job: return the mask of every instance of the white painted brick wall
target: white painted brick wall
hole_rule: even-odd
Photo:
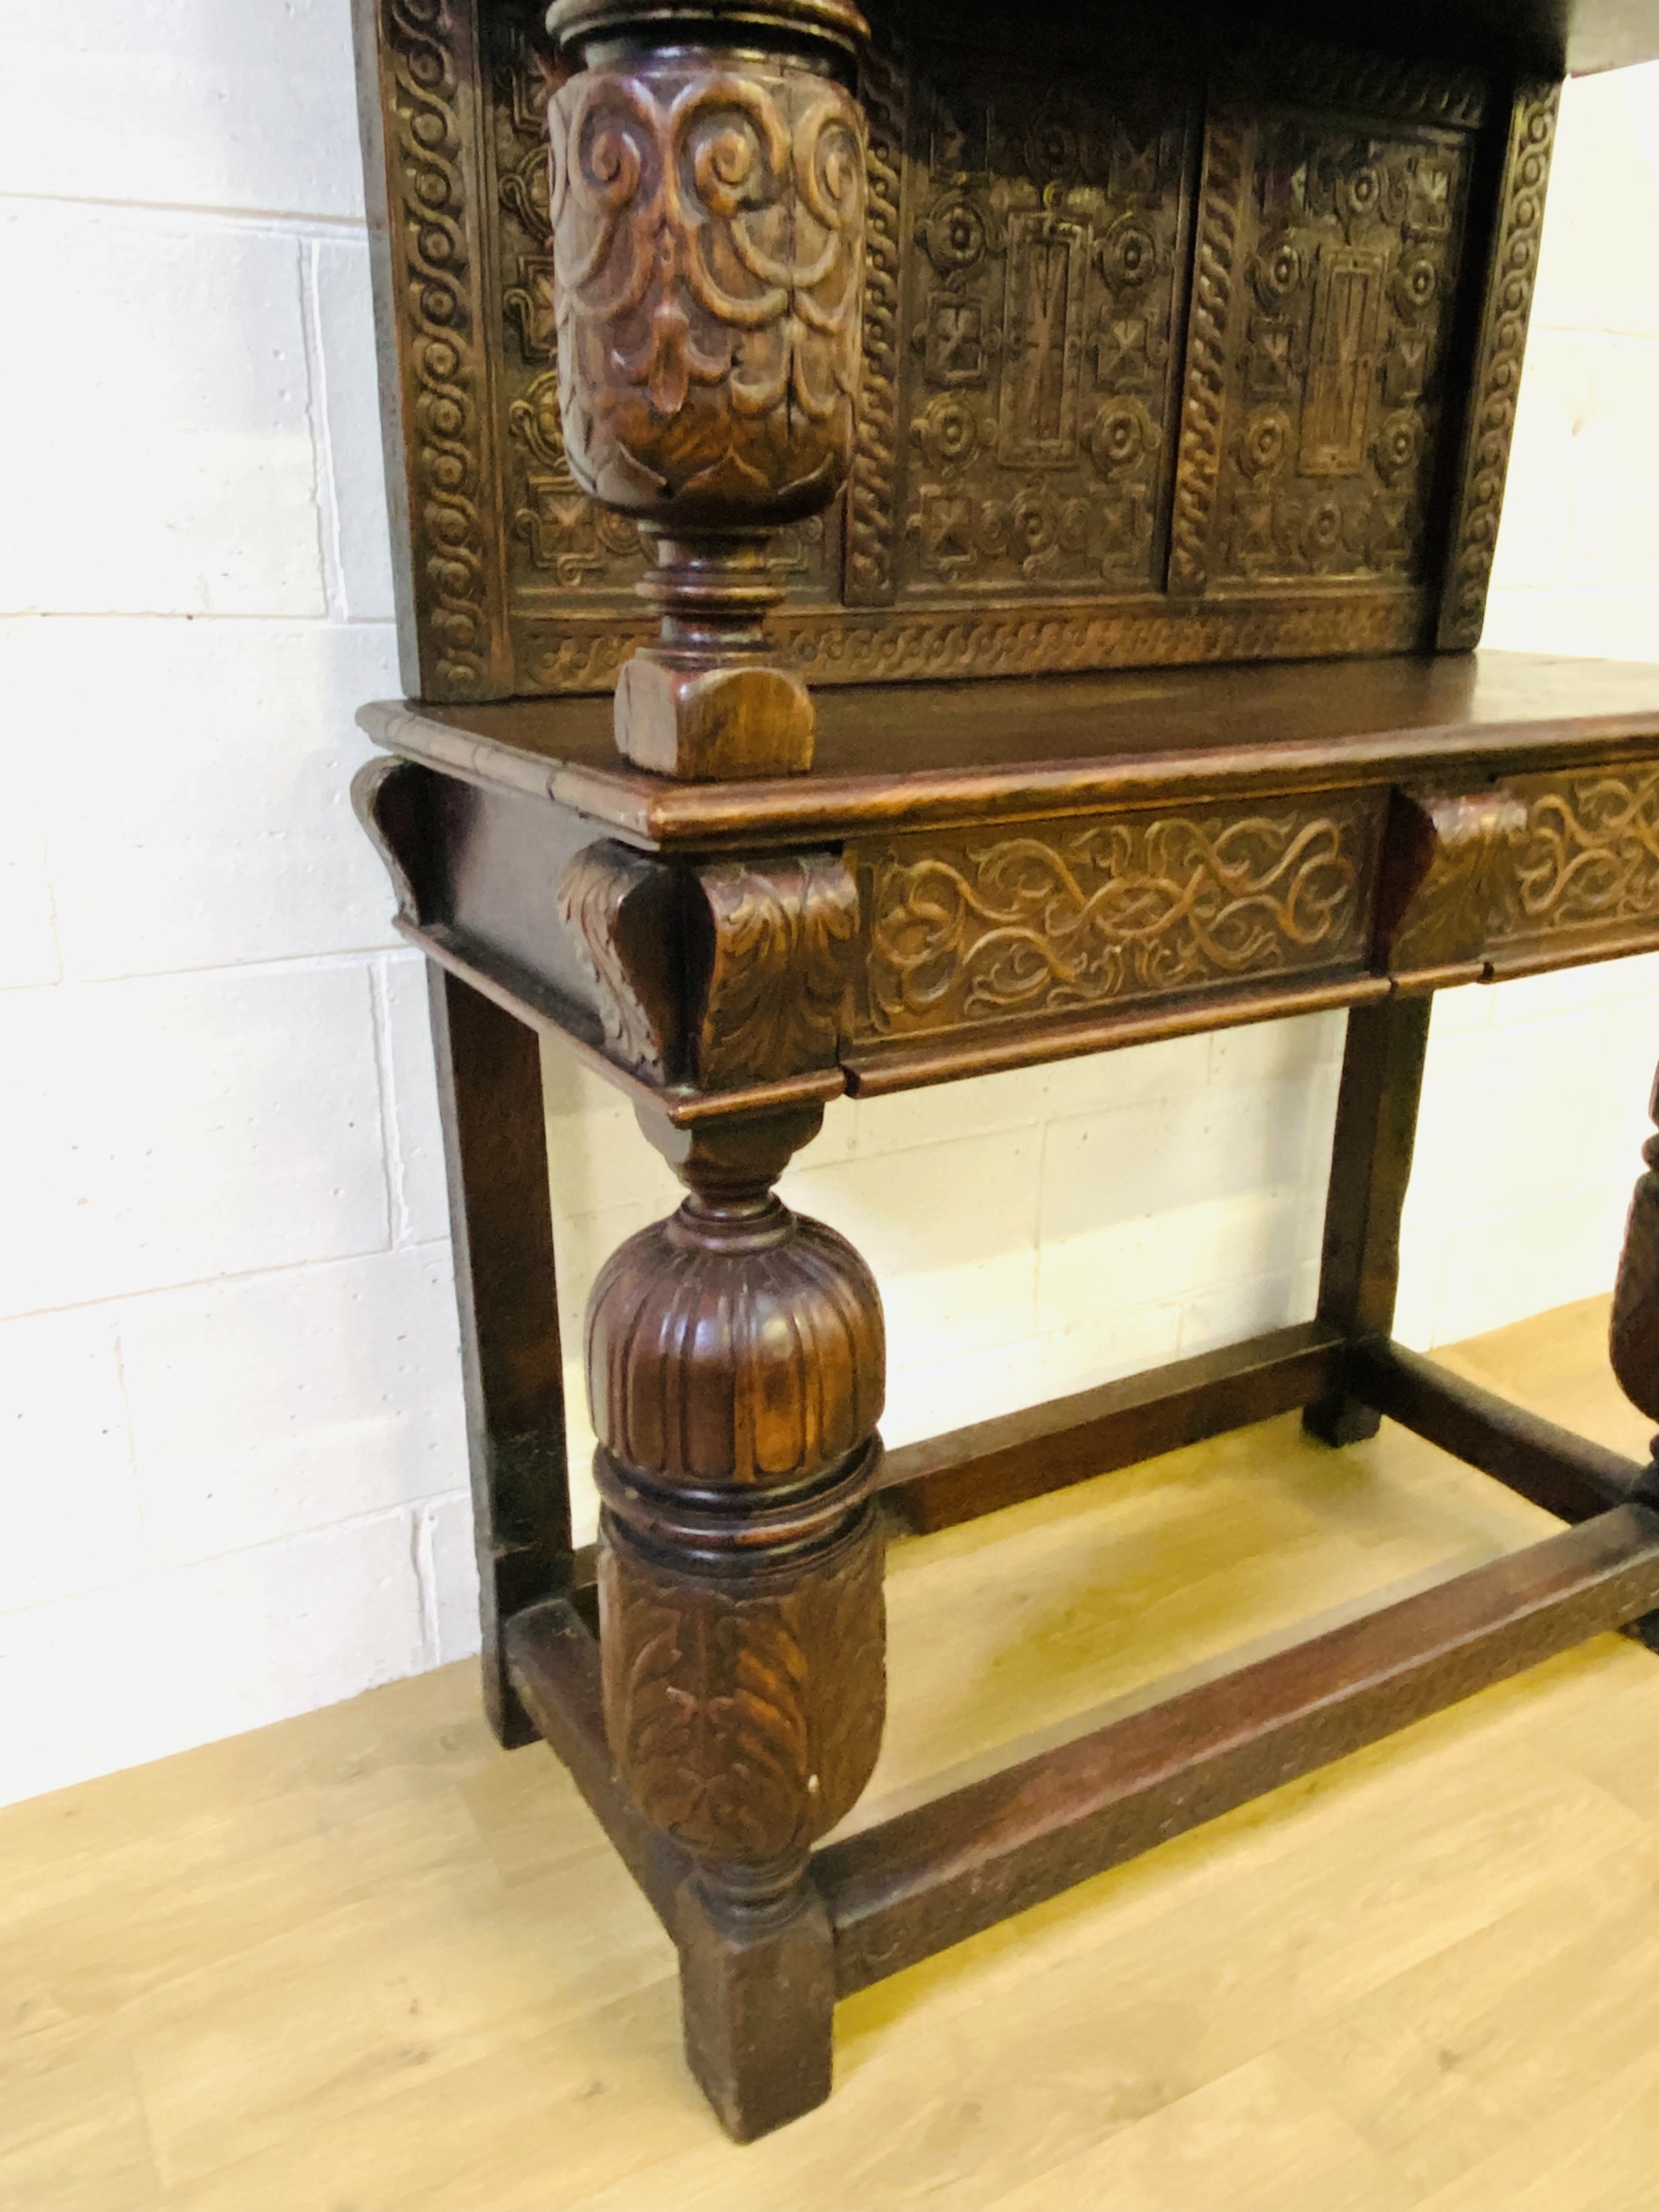
[[[0,562],[0,670],[8,775],[0,856],[0,1801],[304,1710],[465,1652],[477,1641],[445,1203],[421,972],[389,931],[387,890],[346,805],[358,702],[396,688],[346,0],[86,0],[19,30],[0,171],[0,240],[12,313],[52,343],[7,349],[0,375],[12,444]],[[900,1441],[1299,1317],[1310,1311],[1342,1024],[1322,1016],[834,1109],[786,1192],[854,1237],[883,1278],[894,1348],[889,1437]],[[1659,659],[1659,266],[1626,250],[1659,216],[1659,70],[1576,86],[1567,97],[1490,641]],[[1441,1000],[1407,1233],[1402,1334],[1425,1346],[1607,1285],[1659,1038],[1659,960],[1642,960]],[[567,1344],[574,1354],[587,1284],[605,1254],[678,1194],[613,1094],[550,1052],[546,1083]]]

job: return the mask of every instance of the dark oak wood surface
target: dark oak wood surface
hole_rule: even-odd
[[[835,1924],[838,1981],[843,1993],[860,1989],[1231,1808],[1650,1609],[1659,1597],[1659,1514],[1630,1504],[1031,1758],[818,1852],[813,1871]]]
[[[1030,816],[1192,791],[1223,792],[1269,781],[1285,789],[1340,780],[1382,784],[1451,767],[1528,768],[1586,754],[1627,759],[1659,743],[1659,665],[1484,651],[1468,655],[1142,672],[996,683],[817,690],[819,747],[812,772],[785,779],[686,784],[629,772],[614,759],[608,702],[568,699],[441,707],[387,702],[365,707],[359,719],[379,744],[463,778],[556,799],[641,843],[709,849]]]
[[[480,1597],[485,1706],[497,1735],[510,1747],[535,1737],[507,1674],[502,1638],[514,1614],[568,1584],[572,1569],[562,1360],[539,1052],[535,1033],[435,963],[428,969],[452,1224]]]
[[[1332,1381],[1343,1339],[1340,1331],[1314,1321],[890,1451],[879,1480],[916,1531],[933,1531],[1305,1405]]]
[[[1313,0],[1092,13],[1041,6],[1018,35],[988,0],[885,0],[869,25],[848,0],[356,0],[366,167],[408,703],[363,712],[386,752],[353,788],[397,890],[399,929],[432,960],[483,1595],[486,1698],[504,1741],[553,1743],[678,1942],[688,2059],[728,2133],[746,2141],[828,2094],[834,1997],[1602,1627],[1648,1616],[1659,1597],[1659,1521],[1623,1465],[1445,1378],[1386,1342],[1431,991],[1659,945],[1659,667],[1464,652],[1480,636],[1534,288],[1563,67],[1620,59],[1650,35],[1632,0],[1402,0],[1352,48]],[[1391,1413],[1584,1526],[1075,1741],[811,1856],[869,1780],[884,1717],[880,1291],[846,1239],[782,1206],[772,1188],[840,1091],[896,1089],[1170,1034],[1342,1006],[1351,1020],[1317,1322],[893,1455],[885,1480],[928,1527],[1297,1405],[1336,1443]],[[690,1194],[610,1256],[590,1298],[585,1343],[602,1520],[591,1583],[569,1544],[556,1297],[535,1030],[561,1036],[626,1094]],[[1656,1411],[1653,1176],[1632,1216],[1614,1343],[1628,1395]]]

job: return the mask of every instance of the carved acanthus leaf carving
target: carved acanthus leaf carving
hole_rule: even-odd
[[[873,1514],[867,1511],[838,1553],[791,1586],[744,1594],[743,1584],[690,1578],[655,1565],[613,1533],[602,1554],[600,1574],[607,1728],[619,1772],[644,1815],[702,1857],[763,1865],[804,1851],[851,1808],[873,1768],[884,1724],[885,1686],[881,1544]]]
[[[1560,88],[1533,83],[1519,89],[1514,108],[1498,234],[1492,252],[1483,334],[1466,437],[1462,491],[1441,612],[1438,642],[1443,650],[1475,647],[1481,632],[1511,443],[1525,342],[1531,308]]]
[[[845,1022],[860,916],[856,883],[843,862],[836,855],[817,854],[763,863],[725,862],[702,869],[698,879],[714,932],[708,981],[694,1047],[697,1077],[708,1088],[735,1081],[778,1078],[833,1064]]]
[[[1396,975],[1480,964],[1488,938],[1508,842],[1527,824],[1527,807],[1516,793],[1500,787],[1460,794],[1399,793],[1390,822],[1386,874],[1379,890],[1376,947],[1377,959]]]
[[[583,848],[569,863],[558,887],[558,910],[590,978],[607,1048],[621,1062],[662,1082],[668,1079],[678,1060],[682,1024],[677,981],[671,967],[669,907],[675,893],[672,871],[612,841],[600,841]]]
[[[1051,1014],[1225,981],[1358,963],[1365,942],[1375,841],[1372,812],[1363,800],[1227,817],[1130,817],[1078,829],[1047,824],[994,843],[879,857],[873,869],[870,1011],[877,1031],[896,1035],[1027,1012]]]

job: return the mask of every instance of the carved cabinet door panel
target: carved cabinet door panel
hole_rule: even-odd
[[[1482,88],[1462,78],[1412,67],[1305,56],[1290,58],[1276,81],[1218,88],[1206,121],[1169,583],[1174,595],[1199,595],[1344,583],[1409,588],[1426,580],[1444,469],[1442,422],[1462,374],[1455,344]]]

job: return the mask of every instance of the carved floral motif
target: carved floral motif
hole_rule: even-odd
[[[1020,1013],[1059,1013],[1133,996],[1356,962],[1364,950],[1371,871],[1370,813],[1357,802],[1316,811],[1291,807],[1237,817],[1132,817],[1073,830],[1048,825],[996,842],[878,860],[872,878],[870,1014],[876,1030],[892,1035]]]

